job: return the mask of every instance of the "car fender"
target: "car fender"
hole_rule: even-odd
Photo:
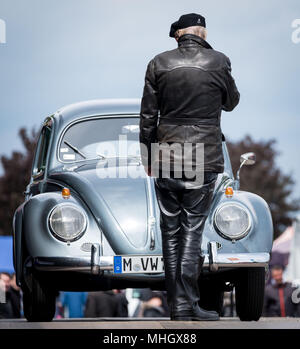
[[[20,287],[22,276],[22,260],[23,256],[22,245],[22,241],[23,219],[23,211],[25,203],[24,201],[18,208],[17,208],[14,214],[13,221],[13,263],[16,275],[16,282]]]
[[[221,251],[224,253],[237,253],[270,252],[272,248],[273,236],[273,226],[271,214],[268,204],[263,198],[256,194],[244,191],[234,191],[232,198],[227,198],[223,192],[219,192],[215,198],[211,208],[203,238],[202,248],[207,251],[207,243],[210,241],[218,241],[222,246]],[[233,242],[220,236],[217,232],[214,223],[214,215],[219,206],[226,203],[235,203],[243,206],[248,211],[252,223],[248,235],[241,239]]]
[[[61,192],[49,192],[32,196],[25,204],[23,210],[23,229],[24,243],[29,256],[34,257],[51,257],[80,256],[84,256],[88,253],[81,247],[85,243],[101,243],[101,231],[98,226],[88,207],[87,208],[81,200],[72,193],[71,197],[67,199],[62,198]],[[73,204],[83,210],[87,218],[87,223],[86,232],[78,240],[71,242],[59,241],[52,233],[49,224],[49,216],[54,207],[63,203]]]

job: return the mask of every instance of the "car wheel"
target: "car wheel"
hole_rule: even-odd
[[[239,270],[239,276],[236,281],[235,289],[236,305],[236,310],[237,314],[241,321],[258,321],[262,314],[263,308],[264,299],[265,281],[265,268],[259,267],[261,268],[247,268]]]
[[[54,317],[55,313],[56,297],[56,293],[44,284],[42,284],[31,272],[30,275],[27,275],[28,282],[31,286],[31,290],[27,287],[23,289],[23,301],[24,315],[27,320],[31,322],[36,322],[51,321]]]
[[[212,310],[216,311],[220,316],[222,312],[223,304],[224,292],[221,285],[219,283],[215,282],[206,281],[201,282],[200,280],[199,287],[200,293],[200,297],[199,306],[204,309],[207,310]]]

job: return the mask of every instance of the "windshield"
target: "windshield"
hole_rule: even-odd
[[[111,117],[107,118],[103,117],[96,119],[92,119],[79,122],[69,127],[65,133],[59,146],[59,159],[64,162],[71,162],[83,160],[121,156],[139,156],[139,117]]]
[[[128,116],[116,117],[100,117],[78,122],[69,127],[65,133],[59,145],[59,160],[68,163],[79,161],[94,159],[103,159],[113,157],[126,157],[130,158],[135,157],[140,158],[139,133],[139,116]],[[223,141],[224,171],[232,178],[232,170],[229,156],[225,142]]]

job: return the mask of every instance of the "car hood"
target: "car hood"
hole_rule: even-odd
[[[128,176],[125,178],[103,178],[99,177],[99,173],[94,166],[83,166],[74,171],[53,173],[51,177],[62,182],[75,191],[86,204],[96,218],[102,230],[113,249],[117,253],[131,253],[135,250],[138,253],[160,253],[160,243],[156,243],[156,248],[150,251],[150,240],[148,222],[151,215],[152,224],[154,220],[154,226],[156,242],[160,240],[159,217],[159,211],[155,197],[153,179],[148,177],[144,174],[138,178],[132,178]],[[155,207],[151,214],[149,205],[149,195],[152,195],[152,205]],[[114,168],[109,169],[113,175]]]

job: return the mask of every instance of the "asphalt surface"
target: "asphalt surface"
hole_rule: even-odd
[[[262,318],[258,321],[246,322],[242,322],[237,318],[221,318],[220,321],[205,321],[201,322],[183,321],[171,321],[166,318],[96,318],[91,319],[64,319],[54,320],[51,322],[40,322],[30,323],[23,319],[7,320],[0,320],[0,329],[14,329],[18,330],[33,329],[51,329],[55,330],[60,329],[114,329],[155,329],[159,330],[168,329],[300,329],[300,318]]]

